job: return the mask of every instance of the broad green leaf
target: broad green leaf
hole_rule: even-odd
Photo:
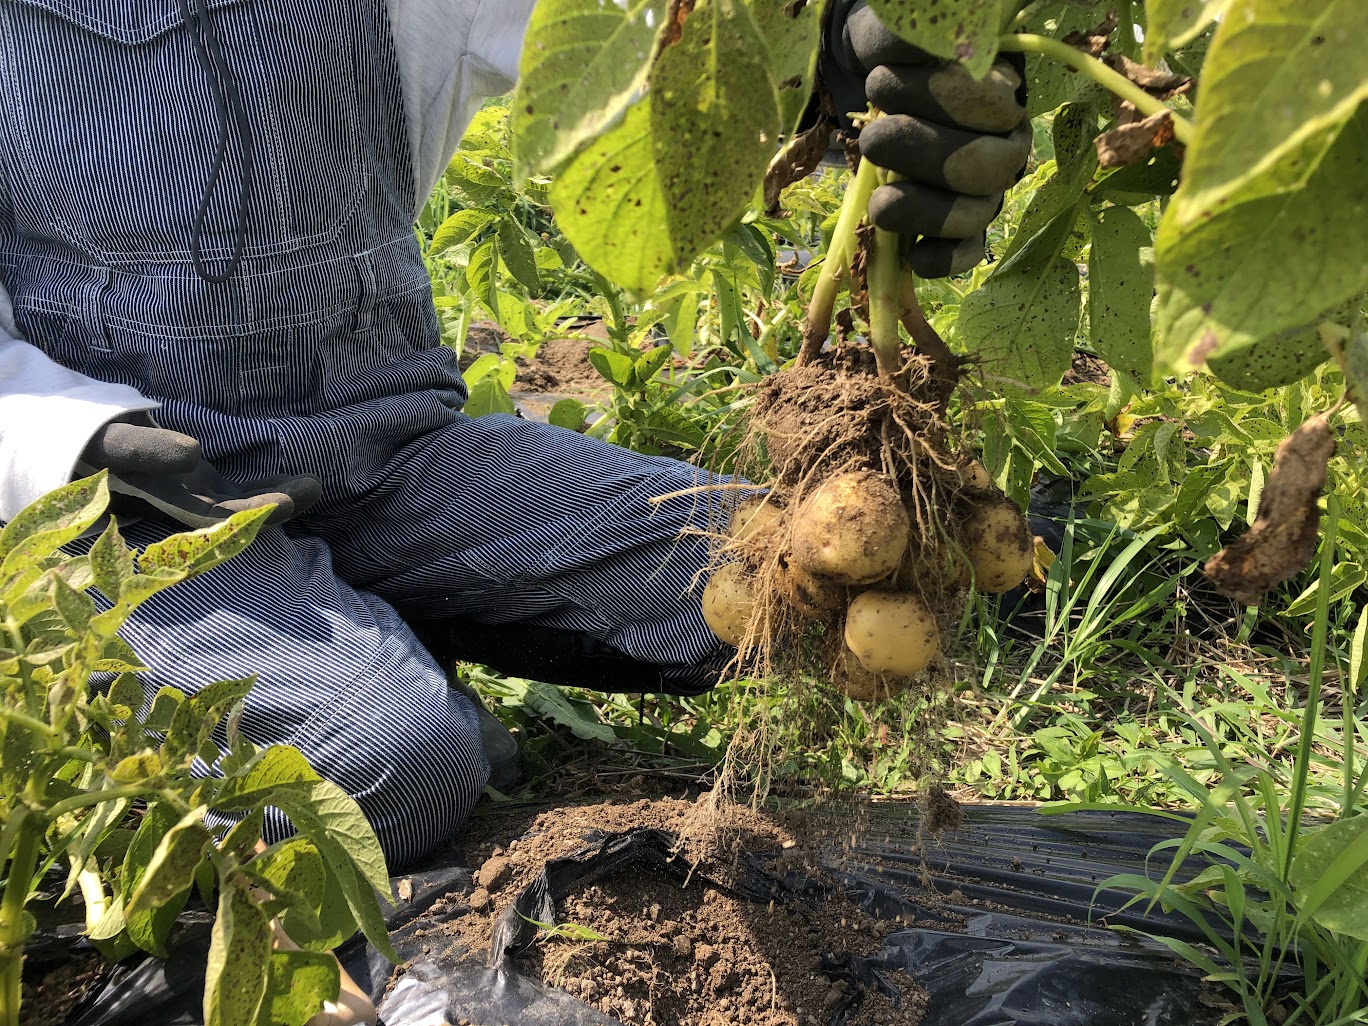
[[[123,785],[148,781],[158,776],[162,770],[162,764],[157,754],[151,750],[124,757],[110,773],[110,777],[115,783]]]
[[[453,247],[471,241],[498,219],[495,214],[480,209],[463,209],[455,212],[440,225],[434,234],[428,252],[430,256],[435,256]]]
[[[616,738],[611,726],[594,717],[593,711],[583,711],[572,703],[559,688],[552,684],[530,681],[521,703],[528,712],[567,728],[578,738],[609,743]]]
[[[1208,369],[1225,383],[1235,388],[1251,392],[1258,392],[1291,384],[1312,374],[1330,353],[1320,330],[1322,325],[1343,325],[1352,323],[1368,300],[1368,296],[1355,295],[1346,302],[1322,314],[1315,325],[1289,334],[1261,340],[1225,355],[1216,355],[1207,359]],[[1356,363],[1350,351],[1343,362],[1344,371],[1351,381],[1356,380]],[[1281,439],[1283,431],[1279,427],[1274,437]]]
[[[781,131],[788,134],[796,127],[810,100],[816,67],[821,23],[826,0],[810,0],[803,4],[770,0],[746,0],[760,33],[768,47],[770,72],[777,92]]]
[[[88,596],[71,588],[62,577],[53,577],[52,597],[58,612],[74,635],[89,633],[92,618],[97,614],[97,608],[94,601]]]
[[[1054,119],[1052,137],[1055,149],[1056,171],[1034,194],[1001,259],[1006,261],[1050,226],[1065,212],[1078,206],[1085,195],[1097,166],[1097,157],[1093,140],[1097,131],[1096,109],[1091,104],[1073,103],[1061,109]]]
[[[304,1026],[327,1002],[336,1000],[340,992],[340,967],[335,957],[327,952],[277,951],[271,955],[269,988],[267,993],[266,1020],[272,1026]]]
[[[1317,322],[1323,313],[1368,288],[1368,242],[1360,228],[1368,214],[1368,198],[1361,186],[1368,174],[1368,75],[1363,75],[1359,41],[1368,37],[1368,5],[1358,0],[1232,0],[1220,22],[1204,68],[1196,134],[1186,156],[1182,184],[1171,200],[1156,237],[1161,365],[1171,372],[1187,372],[1218,355],[1230,357],[1267,340],[1276,348]],[[1259,361],[1287,364],[1269,351]]]
[[[744,212],[777,145],[779,116],[764,59],[764,44],[748,9],[737,0],[701,0],[685,20],[680,39],[664,49],[655,66],[645,101],[630,108],[621,122],[586,146],[554,181],[549,194],[562,230],[584,260],[600,273],[628,291],[648,292],[664,274],[685,272],[690,262]]]
[[[680,260],[667,230],[666,202],[655,171],[649,108],[644,102],[629,109],[622,122],[594,140],[551,182],[550,200],[561,229],[579,254],[597,271],[623,287],[647,292],[667,269]]]
[[[291,940],[304,949],[317,952],[328,952],[340,945],[356,932],[356,920],[349,907],[347,895],[337,872],[325,872],[324,889],[316,910],[295,906],[287,908],[280,916],[282,927]]]
[[[227,679],[214,682],[203,687],[192,697],[191,703],[202,717],[212,709],[221,709],[234,704],[245,698],[255,684],[256,678],[252,677]]]
[[[1071,362],[1080,316],[1081,298],[1077,266],[1061,256],[1075,223],[1075,212],[1071,207],[997,268],[980,287],[963,298],[956,329],[959,345],[990,379],[1013,387],[1029,389],[1058,384]]]
[[[491,311],[496,321],[500,318],[497,274],[500,257],[500,248],[497,236],[492,236],[478,246],[471,254],[465,270],[465,276],[467,284],[472,293]]]
[[[1326,929],[1368,942],[1368,816],[1361,815],[1327,825],[1302,837],[1288,878],[1306,915]]]
[[[108,503],[107,474],[103,471],[96,475],[72,482],[45,495],[18,512],[0,532],[0,578],[7,577],[40,558],[50,555],[94,525],[104,513]]]
[[[869,0],[869,5],[886,25],[904,39],[938,57],[961,60],[975,77],[983,77],[994,62],[1003,16],[1003,0]]]
[[[187,701],[184,694],[178,690],[169,686],[160,688],[154,697],[150,708],[144,720],[144,725],[148,730],[156,732],[165,732],[171,727],[176,710]]]
[[[1183,46],[1194,39],[1213,21],[1219,18],[1232,0],[1145,0],[1146,22],[1144,44],[1144,63],[1155,67],[1169,50]]]
[[[574,399],[561,399],[554,404],[548,414],[548,421],[551,425],[578,432],[584,424],[587,413],[587,408],[584,403]]]
[[[131,671],[119,675],[110,686],[107,695],[108,700],[115,709],[122,708],[128,710],[129,714],[136,714],[141,707],[145,699],[145,694],[140,680]]]
[[[127,900],[126,916],[131,917],[140,912],[149,911],[168,902],[189,888],[193,882],[195,870],[202,858],[205,848],[213,842],[213,836],[203,823],[204,808],[196,808],[187,813],[160,838],[143,874]]]
[[[264,525],[273,510],[268,507],[239,511],[224,521],[211,527],[177,534],[146,546],[139,558],[139,565],[145,571],[161,568],[175,571],[182,570],[194,574],[202,573],[218,565],[245,549]]]
[[[1153,292],[1152,238],[1150,230],[1136,213],[1127,207],[1111,207],[1101,210],[1091,208],[1091,246],[1088,267],[1088,307],[1089,337],[1096,351],[1108,365],[1147,383],[1154,364],[1150,314]]]
[[[1033,117],[1053,111],[1062,104],[1075,99],[1087,89],[1096,88],[1091,80],[1059,61],[1039,54],[1026,54],[1025,58],[1027,91],[1027,113]],[[1113,0],[1100,0],[1090,3],[1077,0],[1056,0],[1033,8],[1019,30],[1060,39],[1072,32],[1084,32],[1092,29],[1103,21],[1109,8],[1114,6]]]
[[[232,812],[246,810],[259,803],[268,802],[279,789],[289,787],[304,788],[321,779],[298,749],[285,745],[274,745],[259,752],[242,775],[225,781],[213,803],[214,810]]]
[[[541,291],[541,283],[533,247],[524,228],[510,218],[505,218],[500,221],[498,231],[501,256],[511,275],[530,292],[537,293]]]
[[[124,582],[133,577],[135,573],[133,558],[115,522],[111,521],[89,550],[89,562],[95,587],[111,602],[118,601]]]
[[[623,115],[645,84],[658,34],[666,21],[667,0],[625,0],[619,3],[604,3],[599,0],[541,0],[534,8],[524,36],[518,87],[512,105],[513,150],[519,179],[554,170]]]
[[[385,956],[397,961],[373,892],[378,891],[389,897],[391,892],[383,853],[373,830],[354,800],[334,784],[320,779],[307,792],[297,793],[292,791],[277,803],[299,833],[316,845],[342,889],[350,912],[368,939]]]
[[[667,225],[678,260],[661,271],[683,273],[690,261],[718,238],[746,210],[777,147],[781,128],[776,96],[766,59],[767,46],[749,9],[741,0],[700,0],[684,22],[681,38],[663,50],[652,72],[648,97],[655,168],[666,202]]]
[[[635,365],[630,357],[607,348],[594,348],[589,351],[588,356],[590,363],[606,380],[624,389],[635,390],[639,385],[634,375]]]
[[[516,407],[510,396],[508,391],[496,377],[490,376],[482,379],[470,387],[468,396],[463,412],[472,417],[482,416],[495,413],[512,414],[516,412]]]
[[[495,158],[485,154],[461,150],[455,154],[445,174],[445,181],[451,185],[471,203],[508,207],[517,200],[508,180],[495,168]]]
[[[673,349],[669,344],[664,344],[653,349],[637,359],[634,366],[634,372],[637,380],[644,383],[654,379],[672,355]]]
[[[1238,196],[1240,202],[1294,189],[1307,180],[1368,95],[1361,45],[1368,36],[1368,6],[1358,0],[1230,0],[1202,73],[1196,136],[1184,157],[1184,181],[1173,202],[1175,222],[1189,224]]]
[[[311,841],[296,837],[273,846],[252,861],[252,869],[281,892],[288,892],[307,906],[307,910],[316,914],[323,901],[327,885],[327,872],[318,849]]]
[[[272,962],[272,930],[266,914],[249,897],[241,883],[229,879],[221,888],[207,961],[203,1007],[205,1026],[252,1026],[257,1022],[265,1000]]]

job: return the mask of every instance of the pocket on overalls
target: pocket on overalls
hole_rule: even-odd
[[[0,137],[17,232],[72,247],[103,264],[171,276],[189,275],[191,240],[201,200],[209,188],[220,137],[226,138],[226,162],[210,197],[202,241],[203,256],[212,264],[229,258],[244,225],[247,257],[280,254],[309,248],[340,235],[368,188],[355,110],[347,110],[346,93],[355,93],[354,64],[346,54],[334,62],[346,70],[317,66],[318,53],[300,57],[291,33],[327,34],[327,27],[299,17],[293,7],[260,0],[207,0],[208,16],[244,105],[253,153],[249,210],[242,210],[243,146],[231,112],[224,125],[214,103],[213,84],[199,58],[177,0],[8,0],[0,6],[0,68],[10,88],[0,118]],[[343,91],[336,80],[352,76]]]

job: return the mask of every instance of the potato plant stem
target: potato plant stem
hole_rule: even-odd
[[[40,825],[25,823],[20,827],[12,856],[6,868],[7,878],[3,897],[0,901],[0,1023],[4,1026],[19,1026],[19,1012],[24,948],[32,931],[33,921],[28,915],[25,908],[37,862]]]
[[[1131,102],[1142,114],[1149,115],[1166,112],[1170,115],[1176,139],[1185,145],[1190,143],[1193,131],[1193,123],[1178,114],[1165,104],[1101,61],[1063,42],[1035,34],[1005,34],[999,41],[999,50],[1039,54],[1061,62],[1077,70],[1122,99]]]
[[[902,275],[898,251],[898,240],[896,234],[876,228],[870,254],[867,275],[870,339],[880,377],[892,380],[903,367],[902,345],[900,331],[902,287]]]
[[[877,169],[869,160],[862,160],[855,174],[847,186],[841,210],[807,313],[803,342],[796,361],[797,366],[808,364],[818,356],[829,335],[832,316],[842,280],[848,273],[849,264],[855,250],[857,230],[867,211],[869,198],[877,183]]]

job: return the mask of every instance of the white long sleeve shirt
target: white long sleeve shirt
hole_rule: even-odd
[[[485,97],[508,91],[514,83],[523,34],[535,0],[386,0],[399,64],[419,204],[423,203],[445,169],[475,111]],[[98,429],[122,413],[156,408],[159,404],[127,386],[101,382],[62,367],[18,336],[9,296],[0,285],[0,521],[9,521],[22,507],[71,479],[78,456]]]

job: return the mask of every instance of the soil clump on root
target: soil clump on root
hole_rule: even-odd
[[[863,701],[909,689],[920,670],[940,657],[939,635],[958,621],[971,575],[967,521],[975,509],[1003,498],[953,439],[931,361],[913,353],[895,380],[877,375],[873,351],[854,343],[837,346],[812,363],[773,374],[755,387],[748,431],[738,450],[738,472],[766,492],[742,504],[746,523],[738,530],[737,515],[719,538],[716,563],[736,563],[745,579],[742,591],[752,604],[748,617],[736,617],[719,636],[738,645],[736,667],[754,675],[811,675],[831,681],[847,694]],[[872,588],[919,604],[916,616],[940,624],[940,630],[906,639],[916,650],[879,651],[877,658],[853,657],[844,637],[847,611],[858,597]],[[896,647],[905,644],[891,633],[887,644]],[[892,665],[906,672],[885,672]]]
[[[587,833],[652,826],[688,838],[678,856],[695,867],[686,884],[642,865],[575,888],[556,908],[558,922],[588,929],[604,940],[578,930],[540,938],[516,959],[518,970],[564,990],[629,1026],[825,1026],[848,996],[845,982],[823,971],[823,958],[874,954],[898,924],[876,920],[837,895],[815,904],[804,901],[756,903],[727,888],[742,854],[774,854],[777,871],[803,869],[805,842],[772,818],[749,809],[729,807],[722,816],[707,795],[697,802],[665,799],[550,809],[530,819],[528,813],[493,816],[473,822],[466,850],[475,869],[475,889],[464,912],[434,928],[424,939],[434,948],[454,947],[485,958],[493,922],[548,861],[583,848]],[[849,1026],[916,1026],[925,1014],[926,991],[901,971],[888,979],[902,994],[897,1008],[887,996],[871,990],[845,1020]]]

